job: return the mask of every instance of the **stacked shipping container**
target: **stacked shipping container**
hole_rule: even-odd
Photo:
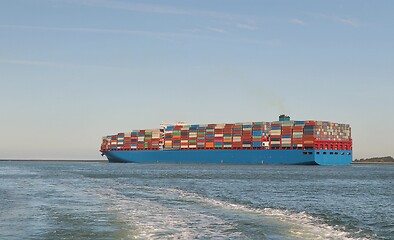
[[[139,130],[103,137],[101,150],[160,150],[158,149],[171,150],[208,149],[319,149],[352,150],[351,130],[349,124],[341,124],[323,121],[290,121],[290,117],[280,117],[281,121],[269,122],[249,122],[230,124],[210,124],[188,125],[183,124],[177,125],[167,126],[163,129]]]
[[[303,146],[303,137],[304,133],[305,121],[294,121],[294,124],[292,130],[292,147],[295,149],[302,148]]]
[[[234,124],[225,124],[225,125],[223,129],[223,138],[224,146],[223,144],[224,149],[231,149],[233,146],[233,136],[232,132],[233,130]]]
[[[270,148],[273,149],[279,149],[281,146],[281,136],[282,128],[280,120],[279,122],[274,122],[271,124],[270,131]]]
[[[341,124],[329,122],[325,122],[317,121],[316,124],[316,129],[315,133],[316,135],[316,139],[314,142],[314,148],[319,149],[324,149],[345,150],[352,150],[351,129],[348,124]]]
[[[232,138],[233,140],[232,145],[234,149],[238,149],[242,148],[242,123],[235,123],[232,130]]]
[[[160,149],[161,143],[164,137],[160,130],[161,129],[153,129],[151,130],[135,130],[131,132],[121,133],[116,134],[118,135],[107,136],[103,137],[102,145],[102,149],[109,150],[156,150]]]

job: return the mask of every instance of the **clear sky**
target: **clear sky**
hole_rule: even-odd
[[[0,158],[95,159],[100,159],[98,149],[103,135],[143,128],[157,128],[161,122],[185,121],[189,123],[214,123],[252,121],[274,121],[282,113],[288,114],[295,120],[325,120],[351,124],[355,158],[394,155],[394,1],[390,0],[241,0],[166,0],[158,1],[98,0],[2,0],[0,4],[0,132]]]

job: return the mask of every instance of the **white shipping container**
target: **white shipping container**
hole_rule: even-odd
[[[270,134],[273,135],[280,135],[281,134],[281,130],[270,130]]]
[[[126,137],[131,137],[131,132],[127,132],[123,135]]]
[[[303,136],[304,135],[303,132],[293,132],[293,136]]]

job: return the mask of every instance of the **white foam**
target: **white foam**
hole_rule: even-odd
[[[241,233],[237,232],[228,233],[234,227],[229,223],[217,217],[209,215],[203,212],[194,211],[190,209],[173,206],[166,206],[151,198],[164,197],[166,193],[153,188],[144,188],[142,192],[139,190],[135,197],[128,197],[113,189],[103,189],[98,192],[102,199],[107,198],[111,203],[110,211],[116,213],[118,220],[128,224],[130,227],[129,238],[138,239],[161,239],[165,238],[184,239],[206,238],[225,239],[229,237],[239,237]],[[131,186],[127,185],[128,189]],[[139,196],[141,194],[145,196]]]
[[[340,226],[331,226],[323,222],[322,219],[312,216],[305,212],[296,212],[284,210],[268,208],[261,209],[253,208],[243,205],[230,203],[225,201],[207,198],[195,193],[191,193],[177,189],[162,189],[163,192],[170,192],[179,194],[180,198],[196,201],[212,206],[231,210],[244,212],[252,214],[259,214],[266,219],[268,217],[286,224],[289,228],[289,232],[290,236],[297,237],[304,239],[330,239],[350,240],[355,239],[348,236],[349,233],[342,231]],[[356,238],[361,240],[367,238]]]
[[[267,208],[266,207],[263,211],[265,215],[274,217],[282,221],[290,224],[291,226],[290,232],[301,237],[305,239],[339,239],[348,240],[353,238],[348,237],[348,233],[345,232],[338,229],[339,225],[334,227],[322,222],[322,220],[316,217],[311,216],[305,212],[293,212],[285,210],[282,210]]]
[[[205,197],[201,195],[178,189],[168,188],[161,188],[145,186],[134,186],[127,184],[121,185],[117,182],[116,185],[120,187],[123,193],[126,188],[131,194],[134,192],[135,196],[125,196],[120,192],[110,189],[102,189],[99,195],[112,203],[110,210],[116,212],[119,220],[130,225],[132,238],[139,239],[154,239],[169,238],[184,239],[207,238],[223,239],[234,238],[244,238],[243,234],[237,227],[237,222],[229,220],[219,214],[211,214],[212,210],[225,210],[234,216],[241,214],[246,215],[263,223],[262,227],[272,224],[281,226],[278,228],[286,232],[279,233],[289,239],[317,239],[340,240],[352,240],[348,233],[344,231],[344,227],[327,225],[324,221],[305,212],[296,212],[284,210],[268,208],[260,209]],[[200,208],[191,207],[197,204]],[[170,203],[165,204],[166,200]],[[177,201],[181,204],[176,205]],[[365,238],[357,238],[361,240]]]

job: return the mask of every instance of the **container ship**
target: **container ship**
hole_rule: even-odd
[[[128,163],[201,163],[224,164],[287,164],[310,165],[349,165],[352,161],[352,147],[351,128],[349,124],[343,124],[326,121],[309,120],[305,121],[292,121],[289,116],[281,115],[279,121],[265,122],[249,122],[222,124],[199,124],[189,125],[181,122],[176,124],[161,124],[160,128],[154,129],[136,130],[103,137],[100,152],[108,158],[109,162]]]

